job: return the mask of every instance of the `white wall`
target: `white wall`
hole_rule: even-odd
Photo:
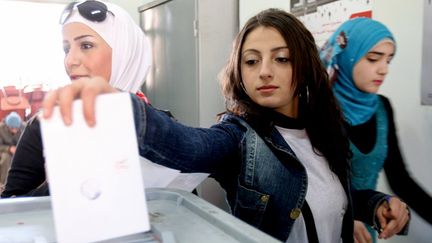
[[[288,0],[239,0],[239,4],[240,8],[239,12],[240,22],[240,27],[242,27],[247,20],[251,17],[258,13],[260,11],[269,8],[280,8],[288,11],[290,8],[290,1]]]
[[[134,19],[136,23],[139,23],[139,18],[138,7],[140,7],[140,6],[150,2],[153,2],[153,0],[106,0],[106,1],[114,3],[120,6],[129,12],[133,19]]]

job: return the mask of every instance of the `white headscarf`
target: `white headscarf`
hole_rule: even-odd
[[[82,17],[75,6],[73,11],[63,26],[69,23],[76,22],[85,24],[99,34],[107,43],[112,49],[112,65],[111,76],[109,82],[111,86],[126,91],[134,93],[138,91],[145,81],[147,73],[151,65],[152,57],[151,48],[148,40],[143,32],[127,12],[115,4],[104,2],[107,6],[108,10],[107,17],[103,22],[93,22]]]

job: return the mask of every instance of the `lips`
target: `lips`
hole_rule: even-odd
[[[75,80],[86,77],[90,77],[87,75],[71,75],[69,76],[72,81]]]
[[[383,80],[373,80],[373,83],[376,85],[381,85],[383,82]]]
[[[272,91],[278,88],[277,86],[271,85],[264,85],[266,86],[262,86],[256,89],[259,91],[267,92]]]

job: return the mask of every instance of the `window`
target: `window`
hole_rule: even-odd
[[[12,111],[16,111],[22,118],[26,120],[37,112],[40,107],[43,98],[46,92],[50,90],[64,85],[70,82],[63,65],[64,54],[62,44],[61,26],[58,22],[60,16],[65,6],[66,2],[62,3],[56,3],[45,1],[34,2],[24,1],[10,1],[0,0],[0,95],[0,121],[6,115]]]
[[[62,48],[61,26],[58,22],[59,17],[65,5],[60,3],[41,3],[21,1],[0,1],[0,30],[1,34],[0,43],[0,86],[15,86],[18,88],[23,88],[30,85],[43,85],[50,88],[55,88],[63,85],[69,82],[63,66],[63,62],[64,54]]]

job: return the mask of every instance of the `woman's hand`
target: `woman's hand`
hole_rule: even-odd
[[[380,239],[386,239],[400,232],[408,222],[410,217],[408,208],[406,203],[405,203],[396,197],[391,197],[382,203],[378,208],[376,214],[381,227],[381,231],[378,237]]]
[[[355,220],[354,223],[354,242],[357,243],[372,243],[372,239],[371,235],[365,226],[363,222]]]
[[[96,122],[94,109],[95,103],[95,99],[99,94],[119,92],[115,88],[111,87],[107,81],[100,77],[95,77],[91,78],[84,78],[74,81],[70,84],[48,93],[43,102],[43,118],[47,119],[51,117],[54,106],[59,105],[62,118],[65,124],[68,125],[72,124],[72,114],[71,116],[72,103],[74,99],[82,99],[84,116],[87,123],[90,127],[94,126]]]

